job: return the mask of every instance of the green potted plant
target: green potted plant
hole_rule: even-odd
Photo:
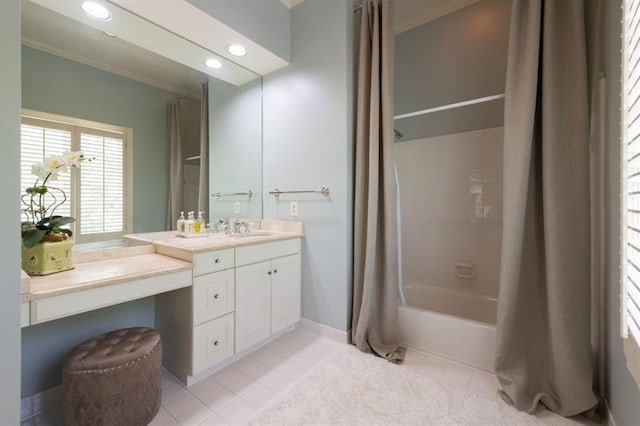
[[[55,215],[56,210],[66,202],[67,196],[63,190],[49,185],[49,182],[58,180],[60,174],[67,172],[73,167],[79,167],[82,161],[91,161],[84,156],[82,152],[65,151],[62,156],[51,156],[45,159],[43,163],[37,163],[32,166],[32,172],[37,178],[33,186],[26,188],[25,193],[21,196],[22,212],[26,219],[21,225],[22,245],[22,269],[30,275],[45,275],[66,270],[73,269],[71,254],[74,242],[71,238],[72,230],[62,227],[76,221],[73,217]]]

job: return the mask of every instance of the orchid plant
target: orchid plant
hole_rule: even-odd
[[[66,240],[72,236],[72,231],[62,227],[75,221],[74,217],[55,215],[55,211],[66,202],[67,196],[62,189],[47,185],[49,182],[58,180],[61,173],[67,172],[74,167],[80,167],[81,162],[93,160],[88,158],[80,151],[66,151],[61,155],[48,156],[42,163],[33,164],[31,171],[37,178],[33,186],[26,188],[25,193],[20,197],[23,206],[22,211],[26,218],[22,223],[21,229],[23,245],[27,248],[31,248],[41,242],[56,242]]]

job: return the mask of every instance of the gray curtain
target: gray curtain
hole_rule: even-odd
[[[177,99],[170,102],[168,106],[169,142],[170,146],[169,151],[169,190],[166,229],[171,230],[175,229],[177,220],[178,220],[180,211],[183,207],[184,199],[183,192],[183,159],[181,135],[181,124],[179,100]]]
[[[209,106],[208,83],[202,84],[201,93],[200,126],[200,168],[199,175],[198,198],[198,211],[209,212]]]
[[[498,305],[496,371],[502,388],[501,396],[519,409],[534,412],[539,402],[565,417],[591,410],[599,402],[594,390],[594,367],[591,342],[591,286],[590,113],[584,0],[513,0],[506,85],[504,159],[504,221],[500,289]]]
[[[393,21],[393,0],[364,0],[355,14],[357,68],[355,174],[354,239],[354,278],[352,332],[352,341],[361,351],[372,352],[393,362],[403,360],[404,348],[399,347],[398,310],[398,276],[396,212],[396,190],[394,178],[393,85],[394,42]]]

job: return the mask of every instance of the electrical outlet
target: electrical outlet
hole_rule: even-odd
[[[290,216],[295,217],[299,216],[298,215],[298,202],[297,202],[293,201],[295,202],[290,202]]]
[[[234,212],[235,214],[239,214],[240,212],[240,202],[235,202],[234,205]]]

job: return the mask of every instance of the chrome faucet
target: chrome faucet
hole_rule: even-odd
[[[248,233],[249,231],[249,224],[245,221],[236,221],[233,226],[233,232],[236,233]]]
[[[220,232],[224,232],[228,236],[231,232],[230,225],[228,219],[222,219],[217,222],[215,227],[216,231]]]

